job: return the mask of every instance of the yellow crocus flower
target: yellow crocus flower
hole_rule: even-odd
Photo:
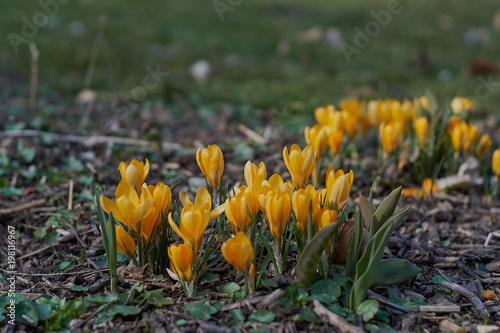
[[[185,244],[178,245],[172,244],[168,249],[168,255],[170,259],[173,269],[177,276],[184,281],[189,284],[194,278],[192,269],[193,259],[193,249],[189,245]]]
[[[312,185],[308,185],[305,189],[298,189],[293,193],[291,198],[292,206],[297,222],[297,227],[302,233],[306,232],[308,227],[309,213],[316,196],[316,191]]]
[[[323,126],[329,126],[330,122],[330,120],[333,116],[333,113],[336,111],[334,106],[333,105],[329,105],[325,107],[320,107],[315,109],[315,117],[318,123],[319,124]]]
[[[254,217],[259,207],[255,193],[253,189],[242,184],[234,196],[226,200],[224,205],[226,216],[232,226],[234,234],[235,232],[242,231],[246,233],[252,222],[252,217]]]
[[[258,199],[260,208],[263,213],[265,213],[267,193],[271,192],[276,193],[281,192],[285,192],[291,195],[292,191],[292,185],[290,181],[284,182],[282,178],[279,174],[273,174],[269,179],[263,181],[258,193]]]
[[[263,180],[267,179],[267,170],[263,161],[258,166],[250,161],[245,164],[244,171],[244,178],[247,186],[254,188],[257,192],[261,185]]]
[[[135,232],[138,232],[140,223],[147,218],[151,213],[156,199],[150,198],[146,198],[142,194],[141,199],[135,190],[125,182],[122,180],[118,185],[115,191],[116,202],[109,199],[101,195],[100,198],[100,203],[105,212],[108,213],[112,212],[115,219],[125,224]],[[143,184],[142,191],[147,191],[146,184]]]
[[[339,170],[335,172],[332,164],[327,171],[326,182],[327,199],[328,205],[332,206],[333,209],[338,212],[341,211],[347,200],[349,196],[353,181],[353,174],[352,169],[349,173],[345,174],[343,170]]]
[[[222,254],[225,259],[233,266],[239,271],[244,274],[249,275],[251,272],[252,263],[254,259],[254,249],[250,241],[245,232],[239,230],[236,234],[235,238],[231,238],[222,244],[221,249]]]
[[[480,139],[478,144],[476,152],[476,156],[478,159],[482,159],[491,146],[492,145],[492,141],[489,135],[487,134],[483,134]]]
[[[402,138],[403,131],[403,127],[401,123],[397,122],[391,122],[385,123],[380,124],[379,131],[380,136],[382,144],[384,151],[388,154],[392,154],[396,149],[398,145]]]
[[[328,140],[327,131],[323,126],[317,124],[312,127],[307,126],[304,131],[305,139],[306,143],[313,146],[316,156],[319,160],[324,153],[328,144]]]
[[[460,96],[456,96],[452,101],[450,104],[452,111],[456,114],[460,113],[465,110],[473,110],[475,106],[473,101],[467,98],[462,97]]]
[[[201,170],[206,177],[209,185],[214,189],[219,187],[221,180],[222,175],[224,168],[224,162],[223,155],[219,147],[215,145],[209,145],[205,150],[198,149],[196,157],[196,160]]]
[[[208,225],[209,215],[207,205],[201,208],[192,204],[191,202],[187,202],[181,212],[180,219],[180,227],[176,224],[172,217],[172,212],[168,216],[169,224],[181,239],[182,238],[185,243],[193,248],[193,252],[196,254],[202,243],[203,239],[203,234]]]
[[[291,211],[291,199],[289,194],[285,192],[280,192],[276,193],[272,192],[269,192],[266,198],[266,207],[265,214],[271,230],[271,234],[274,238],[278,239],[282,236],[285,231],[287,223],[289,219]]]
[[[216,218],[224,212],[224,205],[221,205],[211,210],[212,200],[208,190],[205,188],[200,188],[197,193],[195,199],[194,205],[200,208],[204,212],[209,212],[209,220],[212,220]],[[184,208],[188,202],[192,203],[188,195],[181,191],[179,192],[179,198]]]
[[[159,181],[155,186],[151,185],[147,187],[147,192],[144,193],[149,193],[148,197],[152,198],[156,201],[153,205],[152,211],[148,218],[144,220],[141,226],[141,234],[143,239],[147,242],[149,242],[150,238],[154,238],[158,229],[160,225],[167,213],[171,203],[172,196],[170,187]]]
[[[415,119],[414,124],[415,131],[417,135],[419,143],[422,147],[426,142],[428,137],[429,129],[429,122],[427,118],[428,117],[423,116]]]
[[[140,197],[142,190],[142,186],[148,174],[150,169],[150,165],[148,159],[145,160],[145,163],[134,159],[128,165],[123,161],[120,163],[118,168],[122,179],[124,182],[137,191],[137,192]]]
[[[341,110],[342,119],[345,132],[349,135],[350,138],[354,138],[355,134],[356,135],[358,123],[358,119],[359,117],[355,114],[351,113],[348,111],[343,110],[342,112]]]
[[[471,123],[468,127],[466,134],[463,140],[463,145],[462,149],[464,154],[467,154],[472,148],[475,144],[478,138],[478,135],[479,131],[477,126],[472,124]]]
[[[321,208],[320,206],[316,206],[314,210],[314,214],[317,228],[318,231],[330,224],[337,221],[337,212],[334,210],[327,207],[325,207]]]
[[[329,135],[328,136],[328,143],[331,151],[333,155],[337,155],[343,139],[343,132],[341,131],[330,131]]]
[[[117,250],[129,257],[134,257],[135,248],[135,244],[134,240],[124,228],[120,226],[116,226],[116,238]]]
[[[464,142],[464,140],[468,130],[468,126],[466,122],[464,121],[463,121],[458,124],[452,127],[451,136],[452,144],[455,151],[459,151],[461,147]]]
[[[288,170],[292,176],[293,182],[293,187],[303,188],[306,184],[310,175],[314,169],[316,160],[316,158],[313,147],[309,145],[302,151],[295,143],[290,149],[290,154],[285,146],[283,150],[283,155],[284,161]]]
[[[492,168],[493,172],[496,176],[496,177],[500,179],[500,148],[495,150],[492,156]]]

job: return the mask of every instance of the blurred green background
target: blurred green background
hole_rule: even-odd
[[[496,112],[500,97],[500,81],[497,64],[500,60],[500,2],[488,0],[397,1],[402,12],[391,15],[388,24],[369,40],[369,45],[352,54],[352,61],[348,62],[342,50],[343,42],[355,47],[356,27],[363,31],[374,18],[370,11],[388,10],[391,1],[289,1],[237,0],[196,1],[64,0],[54,1],[3,1],[0,16],[2,36],[0,40],[0,72],[4,79],[1,95],[3,105],[8,107],[11,96],[29,96],[30,54],[27,43],[21,42],[17,53],[11,43],[14,36],[23,37],[23,27],[38,14],[53,10],[57,13],[41,26],[31,38],[40,52],[38,85],[40,96],[56,94],[70,100],[85,87],[85,77],[92,53],[98,51],[90,88],[102,94],[128,91],[143,84],[149,68],[157,68],[170,74],[162,78],[160,86],[147,92],[147,98],[161,98],[168,102],[176,93],[206,105],[225,103],[232,105],[249,105],[254,108],[286,110],[289,115],[311,114],[315,107],[331,103],[337,104],[341,98],[412,97],[430,91],[445,105],[457,94],[477,99],[476,90],[490,93],[479,101],[486,111]],[[191,65],[205,59],[211,68],[206,83],[195,80],[190,72]],[[99,17],[106,15],[103,41],[96,50],[93,45],[99,33]],[[484,91],[482,81],[493,81]],[[41,3],[53,4],[44,9]]]

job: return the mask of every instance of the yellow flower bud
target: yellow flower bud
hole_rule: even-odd
[[[328,204],[337,212],[341,211],[347,200],[349,196],[353,181],[353,174],[352,169],[349,173],[345,174],[343,170],[338,170],[336,173],[332,165],[328,168],[326,180],[326,185]]]
[[[311,206],[316,196],[316,191],[312,185],[308,185],[305,189],[299,189],[295,191],[292,195],[291,199],[292,203],[292,207],[297,221],[297,227],[302,233],[306,232],[308,227],[309,213],[311,209]]]
[[[428,137],[429,127],[429,122],[427,118],[428,117],[422,116],[424,117],[419,117],[415,119],[414,123],[414,127],[418,138],[419,143],[422,147],[426,142]]]
[[[261,185],[263,180],[267,179],[267,171],[264,162],[261,162],[258,167],[253,162],[248,161],[244,168],[244,175],[245,181],[247,186],[255,189],[258,191]]]
[[[215,145],[209,145],[205,150],[198,149],[196,157],[197,162],[201,170],[206,177],[209,185],[213,188],[218,188],[220,184],[222,175],[224,168],[224,162],[223,155],[219,147]]]
[[[277,193],[269,192],[266,199],[266,218],[270,227],[272,236],[277,239],[281,237],[285,231],[287,223],[289,219],[291,211],[291,199],[289,194],[285,192],[279,192]]]
[[[333,155],[337,155],[343,139],[343,132],[341,131],[330,131],[330,132],[328,136],[328,141],[330,149]]]
[[[358,119],[359,119],[357,115],[344,110],[344,111],[341,112],[343,124],[345,130],[351,139],[352,138],[356,135],[358,123]]]
[[[327,207],[325,207],[321,208],[320,206],[316,206],[314,212],[315,219],[317,228],[318,231],[330,224],[337,221],[337,212]]]
[[[212,220],[219,216],[224,210],[224,205],[220,205],[212,210],[210,210],[212,205],[211,196],[206,188],[200,188],[197,193],[195,199],[194,205],[201,209],[202,212],[209,212],[209,220]],[[179,194],[179,198],[184,208],[188,202],[192,204],[192,200],[182,191]]]
[[[168,249],[168,255],[170,259],[173,269],[177,276],[184,281],[189,284],[194,278],[192,269],[193,259],[193,249],[189,245],[185,244],[178,245],[172,244]]]
[[[468,130],[468,126],[466,122],[462,121],[457,125],[452,128],[451,137],[453,147],[455,151],[461,150],[460,149],[463,143]]]
[[[379,131],[383,148],[387,154],[391,154],[397,149],[398,145],[402,138],[403,128],[402,124],[398,122],[390,122],[388,123],[382,123],[379,128]]]
[[[305,139],[307,144],[313,146],[315,153],[317,158],[321,158],[325,151],[328,143],[327,130],[322,126],[317,124],[311,128],[308,125],[305,129]]]
[[[463,141],[463,145],[462,149],[464,154],[467,154],[472,148],[475,144],[478,138],[478,135],[479,131],[477,126],[472,124],[471,123],[468,127],[466,134]]]
[[[465,110],[473,110],[475,106],[473,101],[467,98],[462,97],[460,96],[456,96],[452,101],[450,105],[452,111],[456,114],[460,113]]]
[[[129,257],[134,257],[135,247],[135,243],[133,239],[129,234],[124,228],[120,226],[116,226],[116,238],[117,250],[126,255]]]
[[[221,249],[222,254],[225,259],[239,271],[245,274],[251,274],[252,263],[254,259],[254,249],[246,233],[240,231],[236,233],[235,238],[229,238],[226,242],[222,244]]]
[[[142,186],[148,174],[150,169],[150,165],[148,160],[146,158],[146,162],[140,162],[134,158],[128,166],[124,161],[119,164],[119,170],[122,180],[126,183],[132,188],[136,190],[139,196],[141,196]]]
[[[292,184],[288,181],[284,182],[282,178],[279,174],[273,174],[269,179],[263,181],[258,193],[258,197],[259,205],[261,210],[265,215],[267,193],[271,192],[276,193],[281,192],[285,192],[291,195],[292,191]]]
[[[476,156],[478,159],[482,159],[491,146],[492,145],[492,141],[489,135],[487,134],[483,134],[480,139],[478,145],[476,152]]]
[[[492,156],[492,168],[493,172],[496,176],[496,177],[500,179],[500,148],[495,150]]]
[[[161,226],[163,219],[166,215],[170,206],[172,197],[170,188],[166,185],[159,181],[156,186],[150,185],[147,188],[148,191],[143,191],[149,194],[148,198],[152,198],[156,201],[153,205],[151,214],[143,222],[141,226],[141,234],[143,239],[147,242],[149,242],[150,238],[154,238],[157,232]]]
[[[283,151],[283,157],[287,168],[292,176],[293,182],[294,187],[302,188],[306,186],[307,181],[315,166],[315,162],[316,158],[313,147],[309,145],[302,151],[298,146],[294,144],[291,148],[289,154],[286,146]]]
[[[234,196],[226,200],[224,205],[226,216],[233,228],[235,235],[238,231],[242,231],[246,233],[252,222],[252,217],[255,216],[259,207],[255,193],[253,189],[244,185],[242,185]]]

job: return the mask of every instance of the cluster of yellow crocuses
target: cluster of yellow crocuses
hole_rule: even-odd
[[[160,222],[166,214],[170,206],[172,196],[170,187],[160,182],[155,185],[146,185],[144,182],[149,172],[150,165],[148,160],[144,162],[140,162],[134,159],[128,166],[125,162],[121,162],[119,166],[119,171],[122,179],[116,188],[115,193],[115,202],[101,195],[100,200],[101,206],[108,214],[112,212],[114,218],[122,223],[135,235],[140,235],[140,239],[146,243],[151,241],[155,237]],[[118,250],[130,257],[134,258],[136,246],[134,239],[122,226],[117,226],[116,229]]]
[[[436,109],[429,111],[429,99],[426,95],[411,101],[407,99],[400,101],[393,99],[361,101],[355,99],[341,100],[339,111],[332,105],[316,108],[315,113],[317,124],[312,127],[306,127],[304,134],[307,143],[313,146],[317,159],[322,157],[328,146],[333,156],[337,155],[346,136],[353,140],[358,133],[364,134],[369,128],[377,129],[380,145],[386,157],[396,152],[401,145],[408,146],[408,140],[414,135],[413,145],[423,147],[428,143],[430,130],[434,133],[440,132],[435,128],[431,128],[440,123],[431,118],[436,116]],[[461,153],[464,157],[473,151],[478,159],[484,158],[492,144],[492,139],[488,133],[481,134],[478,126],[464,120],[475,107],[474,102],[468,98],[457,96],[450,102],[449,113],[444,112],[440,115],[452,115],[443,118],[449,121],[447,134],[455,152],[456,159]]]
[[[246,277],[250,292],[254,289],[255,270],[254,249],[249,236],[257,230],[252,230],[262,213],[273,240],[273,253],[277,262],[277,275],[284,269],[282,255],[283,237],[288,228],[295,227],[304,234],[311,228],[313,233],[336,221],[348,198],[353,181],[352,171],[346,174],[341,170],[335,171],[331,165],[326,174],[326,188],[315,189],[308,181],[316,163],[316,152],[311,144],[302,150],[296,145],[283,149],[283,159],[292,179],[285,182],[280,174],[273,174],[268,179],[266,165],[262,161],[258,166],[250,161],[245,165],[244,174],[245,184],[234,190],[234,194],[219,206],[215,206],[208,189],[203,188],[199,190],[193,203],[189,197],[181,191],[179,195],[179,200],[183,207],[179,215],[179,222],[174,221],[174,214],[170,212],[171,194],[170,188],[162,183],[147,186],[144,182],[149,170],[149,161],[141,162],[134,160],[129,164],[122,162],[119,167],[122,180],[118,185],[115,194],[116,202],[101,195],[100,201],[104,211],[109,212],[129,230],[117,225],[117,246],[119,251],[134,259],[137,243],[154,241],[158,231],[166,222],[183,241],[181,245],[171,244],[168,248],[168,254],[174,275],[187,287],[191,294],[195,282],[200,250],[203,246],[204,235],[209,222],[225,212],[225,216],[232,228],[233,237],[226,240],[221,247],[222,256]],[[197,152],[196,159],[210,186],[215,192],[220,187],[224,164],[223,155],[218,145],[212,145]],[[292,220],[297,222],[295,226],[289,224]]]

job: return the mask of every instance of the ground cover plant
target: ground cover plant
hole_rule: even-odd
[[[382,24],[390,3],[339,2],[335,5],[315,1],[282,3],[213,1],[206,4],[150,2],[135,8],[130,2],[57,1],[40,4],[4,4],[1,25],[9,31],[0,44],[0,319],[3,331],[302,332],[375,332],[379,331],[452,332],[494,332],[500,330],[500,137],[497,84],[500,14],[494,4],[481,0],[475,9],[460,1],[399,3],[403,11],[392,13],[387,25]],[[380,32],[362,48],[357,41],[370,24],[380,24]],[[37,12],[47,13],[47,22],[33,31],[28,28],[42,17]]]

